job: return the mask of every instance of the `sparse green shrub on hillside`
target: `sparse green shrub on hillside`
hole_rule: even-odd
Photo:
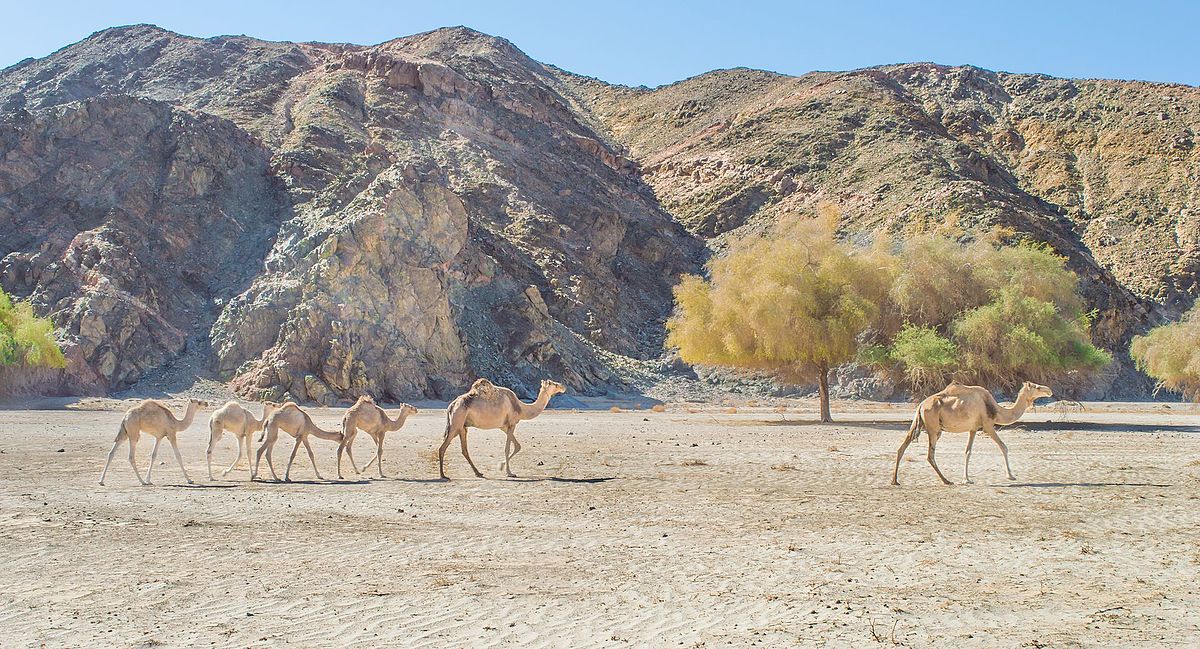
[[[62,368],[67,363],[53,335],[53,326],[49,319],[36,317],[30,304],[26,302],[13,302],[7,294],[0,289],[0,365],[11,366],[45,367]]]

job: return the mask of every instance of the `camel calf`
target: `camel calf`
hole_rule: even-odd
[[[152,485],[151,476],[160,444],[164,438],[168,440],[183,474],[189,484],[194,484],[184,466],[178,449],[176,435],[190,426],[193,421],[198,408],[208,404],[194,399],[189,399],[184,417],[178,420],[166,404],[156,400],[144,400],[127,410],[123,418],[98,483],[103,486],[110,465],[121,442],[127,440],[129,445],[128,460],[139,482],[144,485]],[[155,440],[145,478],[140,475],[135,458],[137,444],[142,433],[152,436]]]
[[[395,419],[389,419],[385,411],[376,404],[371,396],[360,396],[356,403],[347,410],[342,422],[342,440],[338,449],[338,478],[342,480],[342,457],[343,451],[349,457],[352,467],[356,474],[361,474],[352,455],[352,445],[359,429],[363,430],[372,438],[376,445],[376,453],[363,468],[364,471],[377,461],[379,476],[383,478],[382,458],[384,437],[386,433],[398,430],[402,427],[409,416],[418,411],[413,405],[401,404],[400,411]]]
[[[287,402],[274,411],[266,420],[264,427],[263,443],[257,451],[251,476],[252,480],[257,478],[259,464],[265,452],[273,480],[279,480],[273,466],[272,457],[273,447],[281,430],[293,436],[296,440],[285,471],[284,481],[290,481],[290,470],[301,444],[306,450],[318,479],[324,480],[317,467],[314,455],[308,440],[309,436],[332,441],[342,442],[341,432],[326,431],[316,426],[309,415],[293,402]]]
[[[1029,382],[1024,383],[1013,406],[1007,407],[999,405],[989,391],[980,386],[967,386],[954,381],[943,390],[923,400],[918,406],[905,438],[897,452],[892,484],[898,485],[898,470],[905,451],[911,442],[917,441],[922,427],[928,431],[928,448],[927,461],[945,485],[952,484],[938,468],[935,457],[936,444],[942,432],[968,432],[969,436],[965,453],[964,480],[969,484],[969,460],[976,433],[981,430],[995,441],[1003,454],[1008,479],[1014,479],[1009,463],[1007,448],[996,432],[995,426],[1015,423],[1036,399],[1053,396],[1052,390],[1045,386]]]
[[[209,479],[213,481],[212,466],[212,454],[217,443],[227,430],[237,439],[238,449],[233,462],[221,473],[222,477],[226,476],[234,469],[244,450],[251,479],[253,479],[253,463],[251,459],[251,446],[253,433],[262,430],[267,419],[281,404],[273,402],[264,402],[262,419],[256,419],[252,413],[234,401],[229,401],[210,416],[210,438],[206,453],[206,457]]]

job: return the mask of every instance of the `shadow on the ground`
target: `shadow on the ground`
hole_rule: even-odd
[[[219,489],[238,488],[242,483],[231,483],[222,484],[212,483],[180,484],[164,485],[162,486],[188,489]]]
[[[1181,424],[1152,424],[1109,422],[1065,421],[1047,422],[1023,421],[1016,424],[998,428],[1000,432],[1013,431],[1067,432],[1072,431],[1095,432],[1143,432],[1147,433],[1162,432],[1200,433],[1200,426]],[[906,431],[911,422],[887,421],[883,420],[837,421],[826,423],[810,419],[785,419],[783,420],[748,420],[727,422],[733,426],[763,425],[768,426],[844,426],[882,430]]]
[[[259,478],[253,481],[256,483],[271,485],[327,485],[338,486],[361,485],[370,484],[370,480],[345,480],[329,479],[325,480],[309,479],[294,479],[290,481],[266,479]]]
[[[1150,483],[1052,483],[1018,483],[995,485],[1005,488],[1050,488],[1073,487],[1137,487],[1168,488],[1172,486],[1168,484]]]
[[[552,477],[509,477],[505,480],[512,482],[556,482],[572,484],[599,484],[617,479],[614,477],[576,478]]]
[[[728,425],[739,426],[757,425],[776,426],[848,426],[881,430],[894,430],[899,431],[906,430],[909,424],[905,422],[876,420],[845,421],[823,422],[811,419],[781,419],[777,420],[760,420],[728,421]]]

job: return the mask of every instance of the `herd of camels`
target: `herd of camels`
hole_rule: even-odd
[[[264,455],[273,480],[279,481],[272,462],[272,451],[281,430],[295,438],[283,480],[290,481],[290,469],[302,444],[318,478],[322,479],[308,437],[338,442],[337,459],[338,479],[342,479],[342,457],[345,453],[357,475],[375,463],[382,478],[384,434],[400,429],[417,408],[404,403],[394,420],[368,396],[362,396],[344,415],[340,431],[326,431],[316,425],[308,414],[295,403],[265,402],[262,418],[257,417],[233,400],[218,408],[209,419],[210,435],[206,456],[209,477],[212,481],[212,455],[215,445],[229,431],[238,441],[238,453],[221,476],[230,474],[245,451],[250,480],[257,480],[259,465]],[[964,481],[970,484],[969,461],[976,434],[982,431],[997,444],[1002,453],[1008,478],[1013,479],[1006,446],[996,432],[996,427],[1015,423],[1037,399],[1054,396],[1049,387],[1025,381],[1013,406],[1001,406],[986,388],[953,383],[920,402],[907,432],[897,452],[891,484],[898,485],[899,465],[909,445],[918,440],[921,429],[927,432],[927,461],[944,484],[954,484],[942,474],[935,460],[936,443],[943,432],[969,433],[964,464]],[[560,382],[543,380],[536,401],[524,404],[512,390],[495,385],[486,379],[477,380],[469,391],[451,401],[446,411],[446,430],[438,453],[440,478],[445,479],[445,452],[456,437],[460,442],[462,454],[477,477],[484,477],[468,455],[467,429],[502,430],[507,437],[502,467],[508,477],[515,477],[509,464],[522,446],[515,436],[517,423],[535,418],[544,411],[552,397],[567,390]],[[151,485],[151,476],[161,442],[166,438],[188,483],[194,483],[183,464],[175,436],[190,426],[202,402],[191,398],[183,418],[176,418],[167,405],[157,400],[145,400],[130,408],[123,418],[99,480],[102,486],[112,461],[121,443],[128,441],[128,461],[142,485]],[[374,440],[376,453],[360,471],[352,455],[352,443],[360,429]],[[136,447],[142,433],[155,439],[145,479],[136,464]],[[260,445],[252,462],[250,457],[251,437],[258,431]]]

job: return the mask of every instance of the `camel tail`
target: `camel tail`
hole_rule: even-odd
[[[918,407],[912,420],[908,433],[910,442],[915,442],[918,440],[921,429],[924,425],[922,413],[920,407]]]
[[[256,441],[260,443],[264,441],[268,431],[273,422],[275,418],[275,414],[279,411],[275,411],[263,421],[263,427]]]

